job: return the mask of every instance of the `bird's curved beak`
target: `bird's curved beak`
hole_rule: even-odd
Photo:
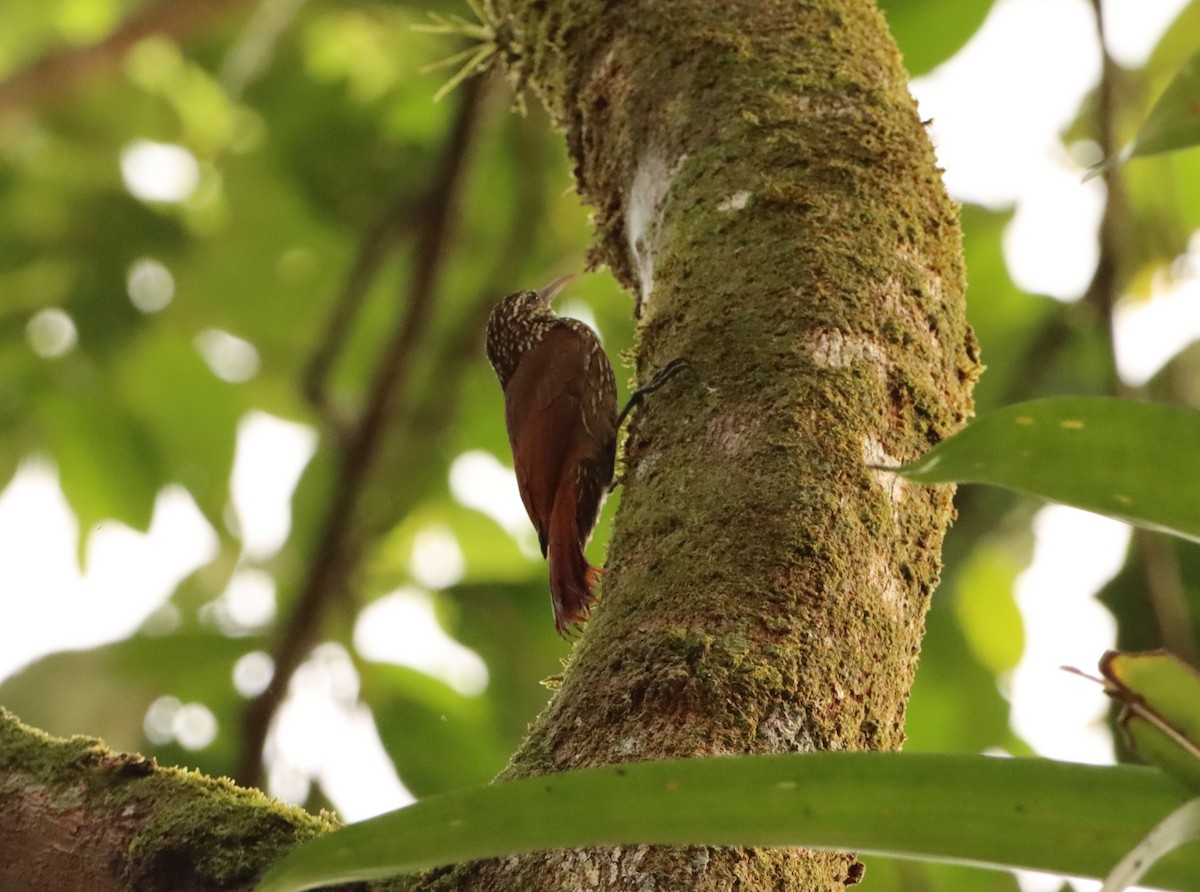
[[[541,304],[548,306],[556,295],[573,279],[575,278],[575,274],[568,274],[552,281],[537,292],[537,298]]]

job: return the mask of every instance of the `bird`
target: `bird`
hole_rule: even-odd
[[[619,426],[630,406],[618,416],[614,370],[595,332],[581,320],[558,315],[550,302],[574,276],[563,276],[538,291],[518,291],[504,297],[491,312],[487,326],[486,353],[503,389],[506,425],[520,497],[537,534],[542,553],[549,561],[550,592],[556,632],[564,638],[585,623],[596,600],[595,590],[601,570],[588,564],[584,549],[596,525],[605,498],[612,484]]]

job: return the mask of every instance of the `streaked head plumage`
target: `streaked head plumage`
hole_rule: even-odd
[[[569,275],[556,279],[538,291],[525,290],[509,294],[499,302],[490,315],[487,328],[486,352],[502,386],[506,386],[523,354],[537,343],[545,333],[559,318],[550,305],[552,300],[574,276]]]

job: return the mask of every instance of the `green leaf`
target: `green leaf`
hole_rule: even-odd
[[[979,660],[996,676],[1015,669],[1024,650],[1024,625],[1013,594],[1016,577],[1023,568],[1008,552],[994,546],[980,546],[971,553],[961,571],[954,603],[954,609],[964,634]]]
[[[1132,156],[1144,156],[1186,148],[1200,144],[1200,51],[1197,51],[1180,69],[1152,109],[1147,119],[1142,125],[1130,150]]]
[[[1200,413],[1151,404],[1108,398],[1069,397],[1045,399],[1014,405],[979,417],[965,429],[934,447],[924,457],[897,470],[905,478],[921,483],[978,482],[1007,487],[1147,527],[1161,529],[1193,539],[1200,539],[1200,486],[1194,474],[1195,455],[1200,454]]]
[[[966,865],[928,862],[873,856],[868,867],[870,886],[864,887],[882,892],[912,892],[917,889],[926,892],[944,892],[949,889],[955,892],[1022,892],[1015,874]]]
[[[825,752],[680,760],[603,767],[514,781],[434,797],[314,840],[291,853],[265,876],[257,892],[293,892],[331,883],[377,878],[451,863],[545,849],[624,844],[800,846],[1053,871],[1081,876],[1101,876],[1160,819],[1186,799],[1180,788],[1155,770],[1128,766],[1100,767],[1031,759],[1000,759],[982,756]],[[1151,881],[1170,889],[1200,888],[1200,856],[1172,859],[1153,872]]]
[[[365,701],[372,704],[381,740],[396,765],[406,787],[417,796],[485,783],[503,768],[511,753],[509,741],[500,739],[486,699],[461,695],[441,682],[414,670],[403,667],[368,663],[360,667]]]
[[[1109,651],[1102,657],[1099,667],[1105,683],[1105,692],[1122,705],[1119,721],[1129,738],[1131,746],[1145,760],[1156,765],[1194,790],[1200,791],[1200,673],[1177,657],[1164,651],[1141,653],[1123,653]]]
[[[143,428],[129,414],[126,408],[105,393],[93,390],[69,396],[51,393],[43,397],[39,411],[40,420],[59,472],[61,489],[80,521],[82,549],[93,526],[110,517],[143,532],[149,527],[159,486],[165,483],[161,473],[160,456]]]
[[[880,7],[884,11],[890,28],[903,54],[906,68],[912,77],[931,70],[957,52],[980,27],[992,5],[992,0],[958,0],[952,4],[941,0],[881,0]]]
[[[175,331],[147,326],[141,337],[133,340],[113,376],[134,414],[162,452],[163,476],[186,487],[215,530],[223,529],[223,513],[229,498],[229,484],[234,455],[236,426],[240,416],[239,389],[215,377],[187,338]]]
[[[112,747],[156,756],[165,764],[181,764],[215,775],[231,772],[239,738],[228,730],[237,727],[245,701],[234,688],[231,671],[237,659],[262,643],[253,638],[230,638],[212,630],[193,626],[162,636],[139,634],[100,647],[46,655],[0,683],[0,702],[39,728],[65,736],[87,732],[104,738]],[[157,697],[171,695],[185,702],[200,702],[212,711],[222,732],[203,751],[185,751],[176,744],[150,744],[143,729],[147,708]]]
[[[1145,65],[1146,72],[1156,78],[1175,71],[1196,50],[1196,34],[1200,32],[1200,0],[1191,0],[1180,11],[1176,17],[1163,33]]]
[[[1107,169],[1122,165],[1131,158],[1171,152],[1200,145],[1200,51],[1196,51],[1180,67],[1155,104],[1132,142],[1117,154],[1106,159],[1089,170],[1086,179],[1097,175]]]
[[[1191,800],[1171,813],[1159,824],[1134,848],[1122,860],[1106,879],[1100,892],[1121,892],[1138,881],[1159,860],[1173,850],[1187,843],[1200,839],[1200,798]]]
[[[913,752],[981,752],[993,747],[1016,753],[1017,742],[1009,729],[1010,706],[996,683],[996,676],[983,665],[955,615],[954,606],[964,593],[961,585],[951,589],[942,589],[926,617],[926,633],[922,643],[922,663],[913,686],[905,718],[906,750]],[[970,710],[971,721],[963,721],[964,708]]]
[[[465,562],[463,579],[468,582],[524,581],[529,578],[531,559],[525,556],[511,536],[494,520],[479,512],[458,504],[448,496],[429,498],[420,506],[410,511],[387,535],[371,568],[384,587],[394,587],[411,582],[410,568],[419,535],[433,528],[452,534],[462,551]],[[542,564],[539,554],[537,563]]]

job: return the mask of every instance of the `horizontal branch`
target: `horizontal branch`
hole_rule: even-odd
[[[81,47],[74,47],[45,55],[0,83],[0,113],[30,106],[48,98],[68,93],[117,67],[128,51],[145,38],[156,35],[179,37],[189,34],[209,24],[222,13],[241,5],[250,6],[243,0],[162,0],[129,19],[108,36],[96,43]]]
[[[153,759],[110,751],[98,740],[83,737],[55,738],[22,723],[0,707],[0,889],[53,889],[59,892],[106,892],[136,888],[145,892],[185,888],[199,892],[250,888],[254,880],[292,846],[335,826],[329,820],[268,799],[264,794],[183,769],[159,767]]]

